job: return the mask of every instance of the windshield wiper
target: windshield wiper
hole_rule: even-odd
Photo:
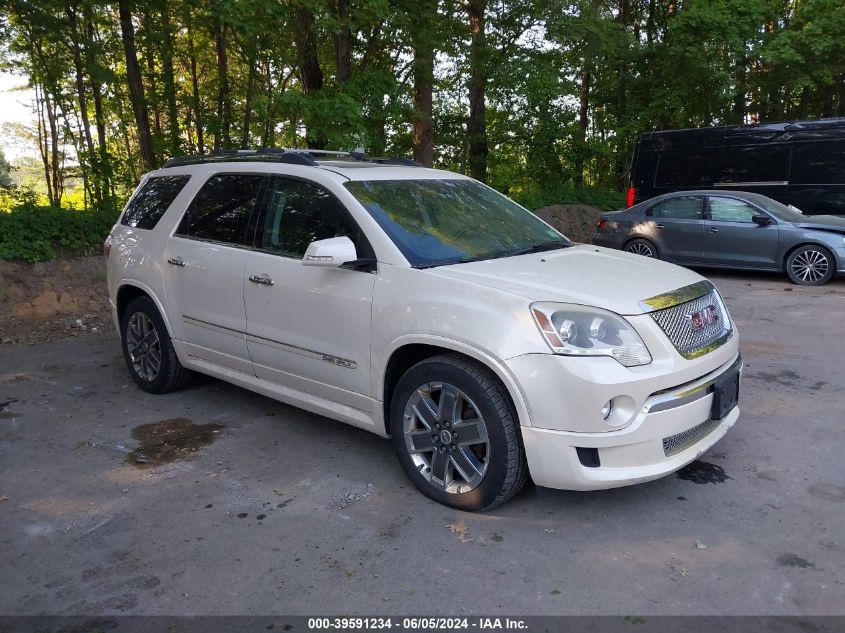
[[[505,257],[515,256],[548,251],[570,247],[570,243],[560,240],[555,240],[546,242],[539,243],[526,248],[510,251],[503,255]]]
[[[467,257],[456,259],[447,259],[430,262],[422,265],[415,266],[415,268],[422,269],[450,265],[474,262],[489,259],[489,257],[483,257],[478,256],[474,257]]]

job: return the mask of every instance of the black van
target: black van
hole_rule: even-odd
[[[629,206],[664,193],[690,189],[741,190],[762,194],[800,209],[805,215],[828,214],[845,215],[845,117],[819,120],[659,131],[642,134],[638,139],[633,158],[627,201]]]

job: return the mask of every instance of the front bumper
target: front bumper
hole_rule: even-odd
[[[743,369],[735,332],[733,338],[713,352],[693,361],[684,360],[674,354],[671,359],[658,352],[653,365],[626,370],[613,359],[591,358],[578,359],[552,355],[515,357],[506,362],[522,389],[531,415],[530,424],[521,427],[524,446],[532,478],[538,486],[574,490],[596,490],[630,485],[656,479],[678,470],[715,444],[738,419],[740,408],[736,407],[720,420],[711,420],[714,380],[730,371]],[[613,397],[615,405],[607,423],[597,416],[602,404]]]

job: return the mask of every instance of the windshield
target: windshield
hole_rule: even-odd
[[[422,179],[418,180],[395,180],[349,181],[344,185],[370,213],[414,267],[427,267],[487,259],[570,246],[566,238],[519,205],[476,181],[459,179]]]

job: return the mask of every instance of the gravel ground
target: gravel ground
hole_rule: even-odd
[[[529,488],[509,504],[485,514],[460,513],[427,501],[405,479],[386,440],[211,379],[200,379],[178,393],[157,397],[140,392],[128,378],[113,333],[0,348],[0,614],[644,614],[845,614],[843,516],[845,509],[845,467],[842,459],[845,381],[842,325],[845,279],[821,288],[796,288],[775,275],[720,274],[711,276],[723,292],[740,329],[746,372],[742,387],[740,422],[701,461],[677,476],[634,487],[590,494]]]

